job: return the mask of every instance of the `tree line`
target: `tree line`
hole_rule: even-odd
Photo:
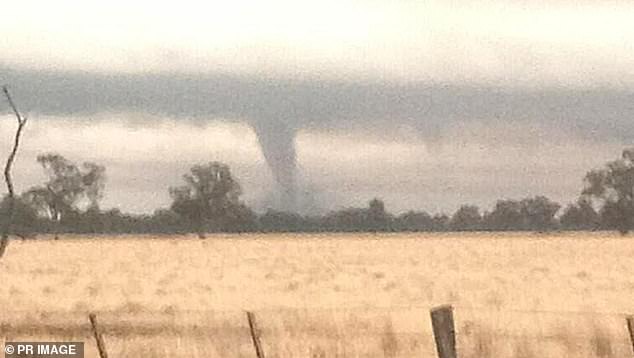
[[[565,208],[543,195],[516,200],[509,199],[499,200],[490,211],[483,211],[475,205],[464,205],[452,214],[432,214],[422,211],[411,211],[398,215],[391,214],[379,198],[371,199],[366,207],[341,209],[322,215],[308,215],[270,210],[259,215],[241,201],[242,189],[226,164],[213,162],[193,166],[183,177],[182,185],[169,188],[171,205],[147,215],[135,215],[123,213],[119,209],[101,210],[100,205],[106,182],[106,167],[92,162],[86,162],[79,165],[54,152],[38,155],[37,160],[48,178],[44,183],[28,189],[12,200],[6,195],[0,203],[0,217],[3,223],[7,222],[9,206],[13,205],[12,233],[26,237],[39,233],[196,233],[201,237],[210,232],[420,232],[451,231],[535,231],[540,232],[556,230],[616,230],[626,234],[634,225],[634,149],[626,149],[620,158],[587,173],[578,200]]]

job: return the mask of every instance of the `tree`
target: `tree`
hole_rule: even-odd
[[[167,233],[178,233],[186,231],[186,227],[183,222],[182,218],[176,213],[172,210],[168,209],[159,209],[154,211],[152,215],[148,217],[147,223],[148,225],[146,231],[154,232]]]
[[[599,212],[602,228],[608,230],[618,230],[623,235],[627,234],[631,228],[630,208],[623,208],[624,202],[618,202],[608,201],[604,203]]]
[[[462,205],[456,212],[452,217],[449,224],[452,230],[461,231],[476,231],[481,229],[482,217],[477,206],[469,205]]]
[[[503,231],[516,230],[520,230],[524,227],[523,222],[522,207],[518,201],[512,200],[498,200],[493,211],[485,215],[484,221],[487,229]]]
[[[307,223],[302,216],[296,213],[278,211],[270,209],[259,217],[259,230],[266,232],[300,232],[306,230]]]
[[[3,256],[8,245],[15,208],[15,202],[16,202],[13,184],[11,172],[14,161],[18,151],[22,132],[27,122],[27,118],[21,115],[11,96],[7,87],[3,85],[3,91],[12,110],[16,118],[18,125],[14,137],[14,139],[11,151],[8,155],[4,169],[4,177],[7,188],[8,196],[8,203],[2,230],[2,236],[0,239],[0,258]]]
[[[558,203],[552,201],[544,196],[537,196],[532,198],[527,198],[520,201],[521,211],[523,218],[525,228],[528,229],[542,232],[553,229],[556,225],[555,215],[561,207]]]
[[[186,185],[170,188],[170,194],[173,200],[171,209],[194,226],[200,238],[204,238],[204,232],[208,230],[210,225],[216,230],[222,227],[226,221],[242,209],[239,199],[242,192],[239,183],[232,177],[229,167],[225,164],[218,162],[211,162],[203,165],[196,165],[191,168],[189,173],[183,176]]]
[[[420,231],[428,231],[432,230],[433,226],[432,217],[428,213],[424,212],[409,211],[403,214],[402,214],[395,219],[395,229],[398,231],[411,231],[415,232]]]
[[[563,228],[577,230],[595,230],[599,228],[601,220],[599,215],[594,208],[591,201],[583,197],[578,200],[577,203],[569,205],[564,211],[560,218],[560,222]]]
[[[254,231],[257,227],[258,222],[256,214],[249,207],[242,203],[238,203],[237,205],[233,205],[227,213],[218,228],[222,231],[227,232],[245,232]]]
[[[367,214],[367,210],[362,208],[348,208],[331,212],[325,215],[323,219],[323,225],[330,231],[353,232],[357,232],[366,230]]]
[[[22,194],[23,200],[31,205],[42,215],[57,223],[61,222],[72,214],[80,211],[80,205],[84,203],[87,208],[98,209],[98,203],[101,198],[105,184],[105,167],[87,161],[80,167],[58,154],[48,153],[37,156],[37,161],[42,166],[48,177],[48,181],[42,186],[34,187]]]
[[[602,204],[602,209],[603,217],[606,217],[612,226],[619,230],[620,233],[624,235],[632,229],[632,221],[634,217],[634,147],[623,151],[621,158],[607,163],[604,168],[593,170],[587,173],[584,179],[585,185],[581,195],[597,200]]]
[[[391,229],[392,216],[386,212],[384,204],[382,200],[376,198],[371,200],[366,208],[348,208],[328,213],[322,220],[322,226],[334,231],[355,232],[365,232],[370,231],[372,232],[387,231]]]
[[[390,215],[386,212],[384,202],[378,198],[374,198],[369,202],[368,207],[366,214],[366,229],[368,229],[375,232],[380,231],[388,231],[390,224]]]
[[[447,214],[441,213],[439,214],[433,215],[431,225],[432,223],[431,230],[434,231],[444,231],[448,230],[450,219]]]
[[[499,200],[496,204],[493,211],[484,215],[483,222],[483,226],[488,230],[511,231],[531,230],[544,231],[552,229],[556,227],[557,223],[555,216],[561,206],[544,196],[536,196],[531,198],[526,198],[519,201],[515,200]]]
[[[12,199],[7,195],[5,195],[0,203],[0,224],[6,226],[8,220],[12,220],[11,227],[11,233],[24,237],[29,235],[37,230],[38,228],[37,212],[30,206],[25,203],[19,198],[13,198],[13,204],[11,204]],[[12,209],[13,214],[9,214]]]

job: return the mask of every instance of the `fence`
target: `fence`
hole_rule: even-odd
[[[461,333],[454,322],[454,312],[469,311],[469,308],[463,308],[446,305],[431,309],[429,313],[429,323],[425,325],[430,328],[433,339],[434,348],[438,358],[457,358],[459,354],[457,347],[457,335]],[[262,335],[262,331],[258,325],[258,312],[246,311],[243,316],[251,344],[251,356],[257,358],[265,358],[267,353],[265,345],[267,337]],[[83,316],[86,323],[85,327],[89,327],[99,358],[108,358],[108,348],[103,336],[113,333],[103,326],[97,313],[90,313],[87,318]],[[634,352],[634,317],[627,315],[604,313],[619,321],[618,327],[622,327],[622,333],[629,339],[627,351],[623,349],[622,351],[631,356]],[[560,315],[579,314],[601,314],[590,312],[565,312],[547,311],[547,313]],[[512,335],[495,334],[502,339],[508,339],[517,338]],[[616,355],[604,354],[598,352],[597,357],[610,357]],[[535,336],[542,345],[546,336]],[[42,332],[56,327],[52,326],[43,327]],[[121,329],[112,326],[108,329],[114,330]],[[322,357],[327,355],[311,355],[315,357]],[[217,333],[211,331],[207,334],[213,335]],[[533,311],[518,311],[524,313],[529,313]],[[517,335],[517,337],[526,338],[526,336]],[[464,335],[470,334],[465,330]],[[222,330],[218,334],[226,333]],[[474,312],[479,310],[471,308]],[[240,356],[250,356],[244,354]],[[625,356],[621,353],[620,357]],[[476,354],[471,356],[479,356]]]

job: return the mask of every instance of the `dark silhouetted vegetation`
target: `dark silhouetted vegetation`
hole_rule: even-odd
[[[12,168],[18,151],[22,133],[27,122],[27,118],[22,116],[12,98],[7,86],[3,86],[3,91],[10,106],[16,118],[18,125],[13,140],[13,145],[5,163],[4,172],[4,178],[7,189],[7,195],[5,200],[3,200],[3,213],[2,230],[0,240],[0,258],[3,256],[9,243],[9,236],[13,231],[14,217],[16,205],[16,201],[12,176]]]
[[[627,149],[623,151],[621,158],[610,162],[603,168],[590,171],[585,178],[585,187],[582,194],[587,197],[599,201],[602,207],[601,214],[604,224],[625,234],[631,230],[634,217],[634,149]]]
[[[190,173],[183,175],[185,185],[169,189],[173,200],[171,210],[178,215],[185,222],[186,226],[192,228],[203,238],[205,232],[214,231],[226,231],[241,224],[242,221],[247,220],[252,216],[249,209],[240,202],[239,198],[242,192],[239,184],[232,176],[228,166],[218,162],[213,162],[203,165],[197,165],[191,168]]]
[[[54,222],[61,222],[77,215],[82,204],[89,209],[98,210],[105,183],[105,167],[89,162],[85,163],[80,167],[58,154],[45,154],[37,157],[37,161],[41,164],[47,175],[48,181],[42,185],[31,188],[22,194],[22,200],[27,203],[41,215],[48,218]]]
[[[227,165],[217,162],[194,166],[184,177],[184,185],[169,189],[173,204],[148,215],[129,215],[117,209],[101,210],[99,204],[105,184],[105,168],[95,163],[85,163],[80,167],[57,154],[42,155],[37,159],[48,175],[48,181],[27,191],[15,199],[12,233],[28,238],[37,233],[166,233],[197,233],[201,238],[209,232],[426,232],[449,231],[528,231],[543,232],[555,230],[618,230],[624,234],[632,228],[634,211],[634,151],[625,150],[621,159],[608,163],[605,168],[590,171],[585,178],[585,185],[578,200],[561,210],[561,205],[544,196],[534,196],[518,200],[508,199],[498,200],[490,211],[483,211],[475,205],[463,205],[452,214],[432,214],[422,211],[411,211],[398,215],[391,214],[382,199],[374,198],[364,207],[349,207],[316,216],[307,216],[296,213],[270,210],[258,215],[240,200],[242,190]],[[0,204],[0,220],[6,220],[10,200],[7,196]]]
[[[585,198],[580,198],[577,203],[569,205],[564,211],[560,218],[560,223],[563,229],[576,230],[596,230],[601,228],[602,223],[602,219],[600,215],[593,207],[591,201]]]

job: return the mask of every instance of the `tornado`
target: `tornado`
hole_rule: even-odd
[[[292,212],[297,210],[296,156],[295,139],[296,129],[289,125],[288,123],[277,120],[271,120],[258,122],[253,125],[264,157],[272,173],[276,183],[276,187],[274,191],[275,198],[274,203],[274,209],[279,210]]]

